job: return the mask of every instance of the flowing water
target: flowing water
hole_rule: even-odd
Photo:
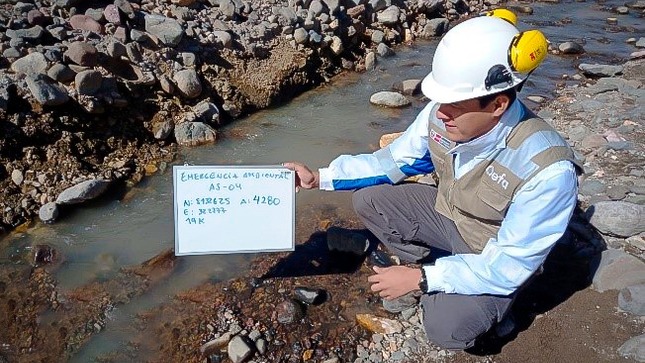
[[[181,150],[175,163],[201,165],[226,164],[243,165],[278,164],[290,160],[302,161],[313,168],[323,166],[337,155],[347,153],[370,152],[377,148],[381,134],[404,130],[424,104],[422,99],[415,100],[412,106],[402,109],[385,109],[369,105],[369,96],[378,91],[391,89],[393,83],[406,79],[421,78],[427,73],[436,42],[427,42],[397,49],[396,57],[379,59],[378,70],[359,75],[346,74],[277,108],[260,112],[234,123],[222,131],[226,136],[213,145]],[[75,288],[96,279],[107,279],[116,274],[120,267],[139,264],[163,250],[174,246],[172,168],[168,167],[165,171],[144,181],[123,199],[75,209],[69,216],[53,225],[39,225],[25,232],[11,234],[2,241],[0,264],[17,263],[15,256],[27,253],[31,245],[47,243],[59,251],[64,260],[56,275],[60,288],[64,290]],[[531,77],[521,96],[536,95],[554,97],[555,84],[564,82],[561,75],[576,73],[574,66],[580,63],[620,64],[637,48],[625,42],[628,38],[645,36],[644,20],[633,11],[628,15],[619,15],[609,12],[607,8],[623,5],[620,1],[607,1],[601,4],[593,2],[566,2],[559,4],[532,4],[534,15],[520,17],[520,29],[540,28],[555,45],[565,41],[575,41],[584,45],[586,53],[579,56],[549,56],[546,61]],[[178,266],[168,279],[129,304],[112,310],[108,326],[93,338],[73,360],[79,362],[93,361],[98,355],[120,348],[127,340],[131,320],[138,313],[162,303],[178,292],[208,281],[219,281],[234,277],[248,266],[250,259],[258,255],[229,254],[178,257]],[[314,205],[333,205],[340,214],[351,215],[350,193],[329,193],[318,191],[305,191],[296,195],[296,214],[308,213]],[[606,22],[607,17],[618,17],[618,26],[612,26]],[[537,106],[528,101],[529,107]]]

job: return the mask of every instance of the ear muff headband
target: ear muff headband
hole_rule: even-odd
[[[505,9],[499,8],[501,9],[496,9],[492,10],[482,13],[482,15],[489,16],[494,16],[505,20],[515,26],[517,25],[517,17],[512,11]]]
[[[543,33],[538,30],[529,30],[518,34],[514,37],[509,48],[508,55],[508,61],[515,71],[522,73],[528,73],[537,68],[547,55],[548,43]]]
[[[547,55],[548,43],[543,33],[538,30],[529,30],[518,34],[513,39],[509,47],[508,54],[508,62],[515,72],[528,73],[537,68]],[[482,13],[481,15],[497,17],[507,21],[516,27],[517,23],[517,16],[510,10],[499,8]]]

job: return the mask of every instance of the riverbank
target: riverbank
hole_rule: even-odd
[[[442,34],[451,20],[484,10],[477,1],[322,1],[235,1],[231,0],[105,1],[46,0],[35,3],[11,0],[0,6],[0,117],[3,121],[0,125],[0,230],[9,231],[20,225],[39,218],[48,223],[63,217],[66,211],[89,198],[60,200],[59,196],[64,190],[84,182],[101,181],[99,187],[92,186],[91,198],[122,185],[131,186],[165,168],[178,147],[217,142],[219,127],[255,111],[280,104],[344,71],[362,71],[373,68],[380,57],[389,55],[393,46],[419,38],[433,38]]]

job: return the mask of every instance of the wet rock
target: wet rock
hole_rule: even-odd
[[[593,64],[581,63],[578,67],[586,76],[599,77],[612,77],[623,73],[623,66],[619,65],[609,65]]]
[[[390,107],[395,108],[404,107],[410,104],[412,102],[400,93],[388,91],[382,91],[374,94],[370,97],[370,103],[381,106]]]
[[[369,52],[365,57],[365,70],[368,71],[372,71],[377,68],[376,67],[376,53],[372,52]]]
[[[94,180],[88,180],[77,184],[64,190],[57,198],[56,203],[60,205],[78,204],[98,197],[106,191],[111,184],[110,180],[96,179]]]
[[[384,57],[389,57],[394,55],[395,54],[393,50],[385,44],[383,43],[379,43],[377,47],[377,52],[379,56]]]
[[[570,42],[566,42],[559,44],[558,49],[564,54],[580,54],[584,53],[584,48],[579,44],[575,42],[569,41]]]
[[[621,290],[618,296],[618,304],[621,309],[635,315],[645,315],[645,283],[640,285],[629,286]]]
[[[404,95],[412,96],[419,94],[420,90],[421,80],[419,79],[411,79],[395,83],[392,88],[397,91]]]
[[[228,344],[228,355],[230,360],[234,363],[241,363],[247,360],[253,353],[253,349],[254,345],[249,345],[246,340],[242,337],[238,335],[233,338]]]
[[[36,266],[53,263],[57,251],[48,245],[40,244],[35,246],[34,247],[34,255],[33,262]]]
[[[359,325],[365,329],[373,333],[388,334],[400,333],[403,329],[401,323],[396,320],[389,319],[380,317],[370,314],[357,314],[356,319]]]
[[[645,231],[645,206],[622,201],[602,201],[590,206],[585,213],[585,216],[592,225],[601,232],[608,235],[622,237],[628,237],[636,235]]]
[[[217,133],[213,128],[201,122],[184,122],[175,126],[174,133],[178,144],[184,146],[196,146],[215,142]]]
[[[218,350],[220,350],[228,345],[231,340],[232,336],[231,332],[224,332],[221,336],[206,343],[201,346],[199,350],[201,354],[206,356],[210,355],[214,353]]]
[[[49,202],[41,206],[39,210],[39,217],[42,222],[47,224],[55,222],[58,217],[59,213],[59,209],[57,204],[53,202]]]
[[[304,317],[304,311],[302,306],[298,302],[291,299],[287,299],[278,304],[275,309],[278,322],[285,324],[289,324],[298,321]]]
[[[633,359],[639,362],[645,362],[645,334],[643,334],[632,338],[619,347],[618,352],[620,355],[629,359]]]
[[[320,304],[325,301],[326,296],[326,292],[321,289],[315,289],[304,287],[297,287],[294,291],[295,298],[299,301],[304,303],[308,305],[316,305]]]
[[[629,286],[638,285],[645,283],[645,264],[641,260],[622,251],[614,249],[609,249],[602,252],[598,259],[592,266],[592,271],[595,271],[592,281],[592,286],[596,291],[603,292],[609,290],[620,290]]]
[[[192,109],[197,119],[209,124],[215,125],[219,124],[220,114],[219,110],[216,105],[206,100],[205,100],[192,107]]]

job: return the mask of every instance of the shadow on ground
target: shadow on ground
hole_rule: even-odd
[[[496,336],[493,331],[484,335],[468,353],[476,355],[487,355],[498,354],[506,344],[515,339],[519,333],[528,329],[532,324],[536,317],[553,309],[567,300],[575,293],[589,287],[596,267],[595,262],[599,252],[604,248],[593,241],[603,241],[601,237],[587,225],[583,234],[580,229],[575,227],[585,223],[577,214],[573,219],[566,233],[553,248],[543,266],[543,272],[533,278],[527,286],[521,289],[512,308],[512,312],[516,327],[512,333],[502,338]]]
[[[294,251],[280,260],[268,271],[260,278],[263,279],[282,277],[295,277],[334,274],[350,274],[356,272],[361,266],[365,259],[365,256],[359,256],[350,252],[335,251],[329,251],[327,243],[327,231],[319,231],[313,233],[308,240],[296,246]],[[367,236],[370,233],[365,230],[354,230]]]

